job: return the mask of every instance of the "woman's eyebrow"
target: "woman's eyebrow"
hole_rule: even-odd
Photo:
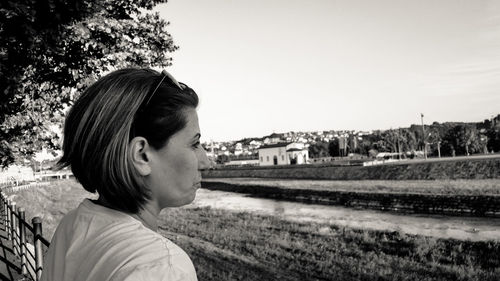
[[[198,133],[192,137],[194,138],[192,139],[200,139],[201,138],[201,134],[199,133]]]

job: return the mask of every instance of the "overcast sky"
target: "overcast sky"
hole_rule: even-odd
[[[455,121],[480,121],[500,113],[500,1],[496,0],[376,0],[210,0],[170,0],[157,8],[163,18],[171,23],[168,29],[179,49],[172,54],[173,66],[168,69],[177,79],[191,86],[200,95],[199,115],[203,141],[235,140],[245,137],[260,137],[274,132],[332,130],[365,130],[398,128],[420,123],[420,113],[424,113],[424,123]]]

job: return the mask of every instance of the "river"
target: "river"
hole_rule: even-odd
[[[453,216],[409,214],[400,214],[370,210],[360,210],[337,206],[329,206],[255,198],[248,195],[237,193],[199,189],[195,201],[188,207],[208,207],[233,211],[243,211],[269,215],[276,215],[288,220],[297,221],[308,221],[325,223],[356,228],[392,231],[398,231],[404,233],[444,238],[450,238],[475,241],[494,240],[500,241],[500,218],[459,217]]]

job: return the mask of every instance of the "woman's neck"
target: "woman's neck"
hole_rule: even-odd
[[[156,208],[150,204],[146,204],[143,209],[140,209],[138,213],[132,215],[132,217],[136,218],[138,220],[143,223],[144,226],[156,232],[158,229],[158,217],[160,212],[161,211]]]
[[[147,202],[143,209],[140,209],[138,213],[133,214],[129,214],[134,218],[141,222],[144,226],[156,232],[158,229],[158,225],[157,221],[159,214],[161,210],[155,206],[152,202]],[[100,196],[95,202],[100,205],[109,208],[114,209],[107,202],[104,198]]]

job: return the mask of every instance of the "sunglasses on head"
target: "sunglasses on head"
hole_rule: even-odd
[[[178,89],[183,90],[185,89],[185,86],[180,84],[172,75],[165,70],[164,70],[160,73],[162,74],[162,78],[150,96],[145,104],[145,107],[148,107],[147,106],[158,89],[166,78],[168,78],[170,83],[177,87]]]

